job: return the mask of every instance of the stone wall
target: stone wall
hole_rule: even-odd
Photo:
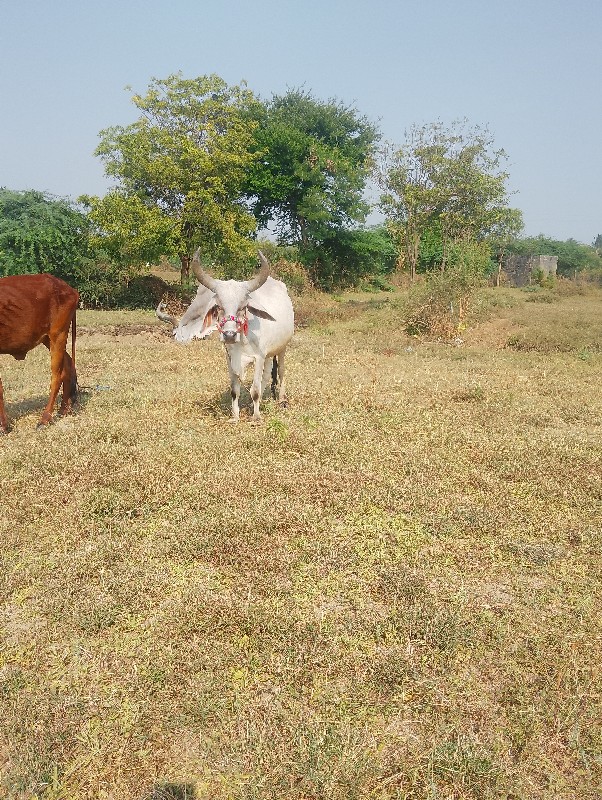
[[[558,257],[556,256],[543,255],[537,256],[526,256],[510,255],[504,260],[503,269],[506,277],[506,281],[508,285],[520,287],[536,282],[540,274],[545,278],[556,276]]]

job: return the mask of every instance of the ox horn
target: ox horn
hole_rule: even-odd
[[[270,273],[270,265],[267,259],[261,251],[257,251],[261,265],[260,271],[254,278],[247,282],[247,289],[249,293],[253,292],[262,286],[266,281]]]
[[[160,302],[156,310],[156,316],[162,321],[170,323],[174,328],[178,327],[180,320],[164,312],[166,306],[164,302]]]
[[[200,283],[211,291],[215,292],[218,284],[214,278],[202,269],[200,262],[200,248],[197,248],[193,256],[193,259],[191,263],[191,268],[195,276]]]

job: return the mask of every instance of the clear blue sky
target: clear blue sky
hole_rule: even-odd
[[[143,94],[151,81],[180,71],[187,79],[214,72],[231,84],[244,80],[262,99],[302,86],[320,99],[340,99],[379,124],[386,140],[401,144],[410,125],[467,118],[471,125],[486,126],[509,158],[511,205],[524,211],[525,234],[591,242],[602,229],[602,0],[255,0],[97,0],[0,0],[0,185],[12,189],[34,189],[73,199],[82,194],[105,194],[109,186],[100,160],[93,155],[101,129],[134,121],[136,114],[126,85]]]

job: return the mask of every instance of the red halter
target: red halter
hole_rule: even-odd
[[[232,321],[236,322],[236,327],[237,333],[242,332],[245,336],[248,331],[248,320],[246,316],[240,317],[236,317],[232,315],[222,317],[219,321],[217,325],[218,330],[222,332],[223,327],[228,321]]]

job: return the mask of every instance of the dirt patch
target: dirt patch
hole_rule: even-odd
[[[462,335],[465,344],[472,346],[482,346],[491,349],[502,349],[506,347],[509,337],[517,333],[521,327],[511,320],[506,318],[496,318],[485,322],[465,331]]]
[[[94,336],[101,335],[109,337],[128,336],[147,334],[154,336],[160,335],[164,332],[170,333],[169,326],[160,324],[124,324],[122,325],[111,325],[98,327],[94,328],[90,327],[78,327],[77,332],[77,336]]]

